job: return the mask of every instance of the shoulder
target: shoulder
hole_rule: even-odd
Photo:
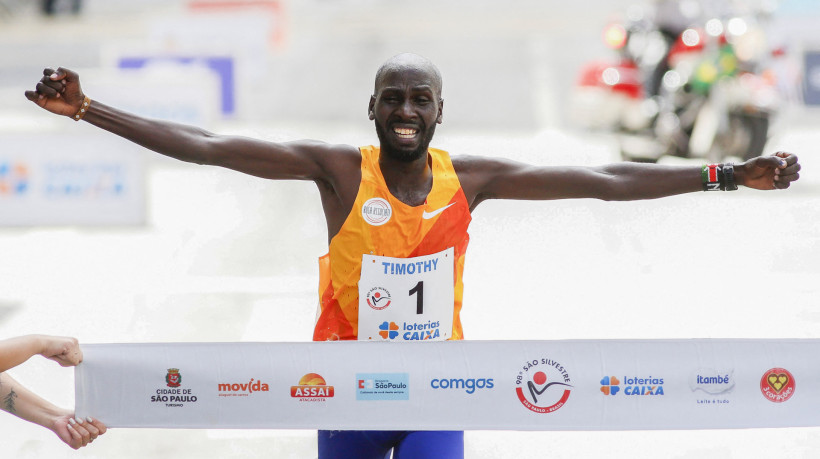
[[[504,158],[485,156],[463,155],[451,156],[451,159],[454,169],[461,180],[484,182],[488,181],[514,173],[533,166]]]
[[[466,155],[452,155],[450,156],[453,166],[457,173],[473,173],[487,169],[488,170],[499,164],[499,158],[495,158],[482,156]]]
[[[305,139],[286,142],[283,144],[304,153],[313,154],[319,156],[326,155],[330,155],[336,158],[353,158],[360,157],[360,149],[354,146],[346,144],[334,144],[316,140]]]
[[[284,143],[293,153],[308,156],[314,161],[322,166],[324,170],[346,169],[350,167],[359,167],[361,160],[361,152],[357,147],[345,144],[333,144],[316,140],[298,140]]]

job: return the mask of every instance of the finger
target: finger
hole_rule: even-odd
[[[61,68],[56,69],[58,70],[45,69],[47,70],[51,70],[51,73],[45,75],[48,77],[52,80],[61,80],[65,78],[65,73],[61,72]]]
[[[64,80],[54,80],[48,77],[43,77],[40,81],[43,85],[47,86],[59,91],[65,87],[65,83]]]
[[[74,351],[70,351],[70,361],[73,367],[79,364],[83,361],[83,355],[82,350],[78,348]]]
[[[59,92],[55,89],[41,82],[36,85],[36,89],[37,93],[44,95],[44,96],[53,98],[59,96]]]
[[[83,424],[84,428],[89,432],[91,439],[93,439],[100,435],[100,432],[98,428],[91,422],[90,418],[87,418]]]
[[[776,182],[788,184],[795,181],[799,179],[799,175],[800,174],[796,173],[795,174],[783,175],[775,177]]]
[[[76,426],[76,422],[73,418],[69,420],[68,430],[71,436],[70,441],[66,443],[75,450],[80,448],[83,444],[83,439],[81,434],[77,430],[74,426]]]
[[[93,424],[97,429],[99,431],[99,435],[103,435],[107,432],[107,428],[105,424],[98,420],[88,417],[87,419],[89,423]]]
[[[25,97],[29,100],[33,102],[37,102],[45,96],[42,96],[42,95],[35,91],[25,91]]]
[[[85,446],[91,439],[91,435],[87,428],[87,424],[84,424],[84,420],[81,418],[76,418],[76,424],[74,424],[75,430],[81,435],[82,439],[82,446]]]
[[[782,177],[796,175],[802,168],[800,164],[793,164],[783,169],[776,170],[777,174]]]
[[[56,72],[59,76],[61,77],[57,79],[63,79],[67,82],[73,82],[78,81],[79,77],[77,73],[67,68],[59,67]]]
[[[788,166],[795,164],[798,160],[797,156],[791,153],[783,151],[778,151],[774,156],[785,159],[787,163]]]

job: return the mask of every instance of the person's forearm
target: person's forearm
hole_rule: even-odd
[[[182,124],[142,117],[123,111],[94,100],[91,104],[83,120],[158,153],[180,160],[200,164],[211,164],[213,141],[215,135],[199,128]]]
[[[50,429],[55,419],[65,415],[70,414],[70,412],[61,409],[30,391],[23,386],[6,373],[0,373],[0,409],[27,421],[37,424]]]
[[[631,200],[652,199],[704,190],[700,168],[688,166],[671,166],[642,164],[623,162],[600,167],[599,172],[612,176],[612,184],[607,188],[609,192],[601,199],[612,200]]]
[[[26,361],[32,356],[42,352],[43,346],[41,336],[37,335],[28,335],[7,339],[0,342],[0,372],[5,371],[18,365]]]

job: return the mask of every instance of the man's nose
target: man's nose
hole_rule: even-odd
[[[404,118],[415,118],[415,111],[411,100],[406,98],[401,105],[399,111],[400,115]]]

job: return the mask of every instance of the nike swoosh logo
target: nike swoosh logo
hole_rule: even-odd
[[[422,215],[423,219],[431,219],[439,214],[451,206],[455,204],[456,203],[451,203],[446,206],[442,207],[431,212],[424,211]]]

